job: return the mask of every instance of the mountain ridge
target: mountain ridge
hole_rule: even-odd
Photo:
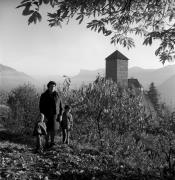
[[[20,85],[23,84],[29,83],[36,84],[36,83],[35,79],[28,75],[23,72],[20,72],[15,69],[8,66],[6,66],[2,64],[0,64],[0,81],[1,87],[0,85],[0,90],[10,91],[11,89],[15,88]]]
[[[156,69],[143,69],[145,68],[135,66],[128,69],[128,78],[137,78],[144,88],[147,91],[151,82],[154,82],[155,85],[160,93],[161,93],[162,99],[172,99],[171,101],[175,102],[175,94],[174,96],[175,88],[175,65],[169,65],[164,67]],[[46,85],[48,81],[53,80],[59,83],[63,82],[64,78],[59,75],[46,76],[44,77],[30,76],[22,72],[20,72],[15,69],[5,65],[0,64],[0,84],[1,82],[0,90],[5,89],[3,90],[8,90],[8,91],[20,85],[25,83],[29,83],[33,84],[38,87],[43,88],[44,84]],[[88,83],[94,81],[98,74],[103,75],[105,74],[105,70],[104,68],[100,68],[95,70],[81,69],[78,74],[70,77],[71,79],[71,83],[72,87],[78,87],[83,83]]]

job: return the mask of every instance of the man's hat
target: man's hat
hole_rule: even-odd
[[[55,85],[56,87],[56,82],[55,81],[50,81],[47,85],[48,88],[50,85]]]

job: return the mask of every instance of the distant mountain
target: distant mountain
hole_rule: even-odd
[[[154,83],[161,95],[163,101],[164,101],[169,104],[175,103],[175,65],[170,65],[165,67],[157,69],[144,69],[139,67],[135,67],[129,68],[128,73],[128,78],[137,78],[146,90],[148,89],[151,82],[155,82]],[[19,72],[14,69],[4,65],[0,64],[0,90],[10,90],[13,88],[25,83],[31,83],[35,85],[38,87],[43,88],[44,84],[46,85],[50,80],[54,80],[58,83],[62,83],[64,78],[58,75],[48,76],[36,76],[32,78],[32,77],[25,74],[26,73]],[[82,83],[86,84],[95,80],[98,74],[103,75],[105,75],[105,70],[103,69],[98,69],[96,70],[80,70],[80,72],[75,76],[70,77],[71,79],[71,83],[72,87],[79,87]]]
[[[158,86],[175,74],[175,65],[171,65],[158,69],[144,69],[139,67],[135,67],[129,68],[128,73],[128,78],[137,78],[142,85],[145,89],[148,89],[151,82],[154,82],[156,87],[157,86]],[[73,84],[79,85],[83,83],[93,82],[98,74],[99,73],[104,75],[105,74],[105,70],[103,69],[98,69],[96,70],[80,70],[79,74],[78,74],[75,76],[71,77],[71,80]]]
[[[142,85],[143,87],[147,89],[149,86],[152,75],[152,73],[156,70],[152,69],[145,69],[138,67],[131,67],[133,68],[129,68],[128,73],[128,78],[137,78]]]
[[[154,69],[146,69],[139,67],[136,66],[134,67],[129,68],[129,76],[136,74],[143,73],[150,73],[156,70]]]
[[[128,78],[137,78],[144,88],[144,89],[148,90],[150,83],[153,82],[157,88],[161,96],[162,101],[166,102],[169,105],[174,104],[173,106],[175,107],[175,65],[170,65],[157,69],[144,69],[139,67],[135,67],[129,68],[128,73]],[[80,70],[79,74],[71,78],[72,84],[79,86],[80,84],[94,81],[98,73],[103,74],[105,74],[105,70],[103,69],[98,69],[96,70]]]
[[[32,84],[36,83],[34,79],[28,75],[22,72],[17,71],[14,69],[10,67],[0,64],[0,90],[9,91],[14,88],[25,83],[32,83]]]
[[[80,70],[79,74],[75,76],[71,77],[71,83],[74,85],[78,86],[82,84],[83,83],[88,83],[94,81],[98,75],[98,74],[103,75],[104,75],[104,71],[106,70],[102,69],[98,69],[96,70]]]
[[[145,89],[148,89],[151,82],[155,82],[154,83],[157,88],[158,92],[159,92],[161,101],[166,103],[172,109],[170,110],[174,110],[175,106],[175,65],[169,65],[159,69],[146,69],[138,68],[134,67],[129,69],[129,77],[133,77],[133,76],[138,79]]]
[[[148,89],[151,82],[154,82],[156,86],[158,86],[168,79],[172,76],[175,75],[175,65],[168,65],[170,66],[166,66],[159,69],[146,69],[135,67],[129,69],[128,77],[131,78],[131,77],[136,78],[138,79],[145,89]]]
[[[37,82],[39,88],[40,86],[42,90],[44,86],[46,86],[49,81],[54,81],[59,84],[60,83],[62,83],[64,79],[62,76],[58,75],[49,75],[45,76],[47,75],[43,76],[35,75],[36,76],[32,76]]]

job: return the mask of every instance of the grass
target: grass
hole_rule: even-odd
[[[93,149],[89,150],[87,147],[84,149],[74,143],[69,146],[61,144],[59,136],[57,139],[57,144],[52,148],[48,150],[41,154],[34,154],[34,138],[25,137],[18,134],[14,134],[4,130],[0,132],[0,178],[3,179],[37,179],[67,179],[67,178],[71,179],[75,176],[80,178],[78,179],[83,179],[86,177],[90,179],[93,175],[95,171],[99,171],[102,167],[99,160],[96,159],[98,155],[92,155],[89,153],[93,153]]]
[[[157,179],[150,177],[145,177],[145,175],[140,176],[133,168],[119,162],[116,162],[112,155],[109,155],[104,152],[97,149],[87,144],[80,144],[73,140],[69,146],[61,143],[61,140],[59,136],[56,137],[56,145],[53,147],[39,154],[34,153],[35,141],[33,137],[26,136],[22,136],[19,134],[14,134],[3,129],[0,133],[0,179],[19,180],[74,180],[78,179],[95,180],[111,180],[124,180]]]

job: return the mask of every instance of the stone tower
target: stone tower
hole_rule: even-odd
[[[128,60],[130,60],[117,50],[114,52],[106,58],[106,78],[109,79],[113,79],[111,80],[115,81],[123,87],[127,87],[128,85]]]

